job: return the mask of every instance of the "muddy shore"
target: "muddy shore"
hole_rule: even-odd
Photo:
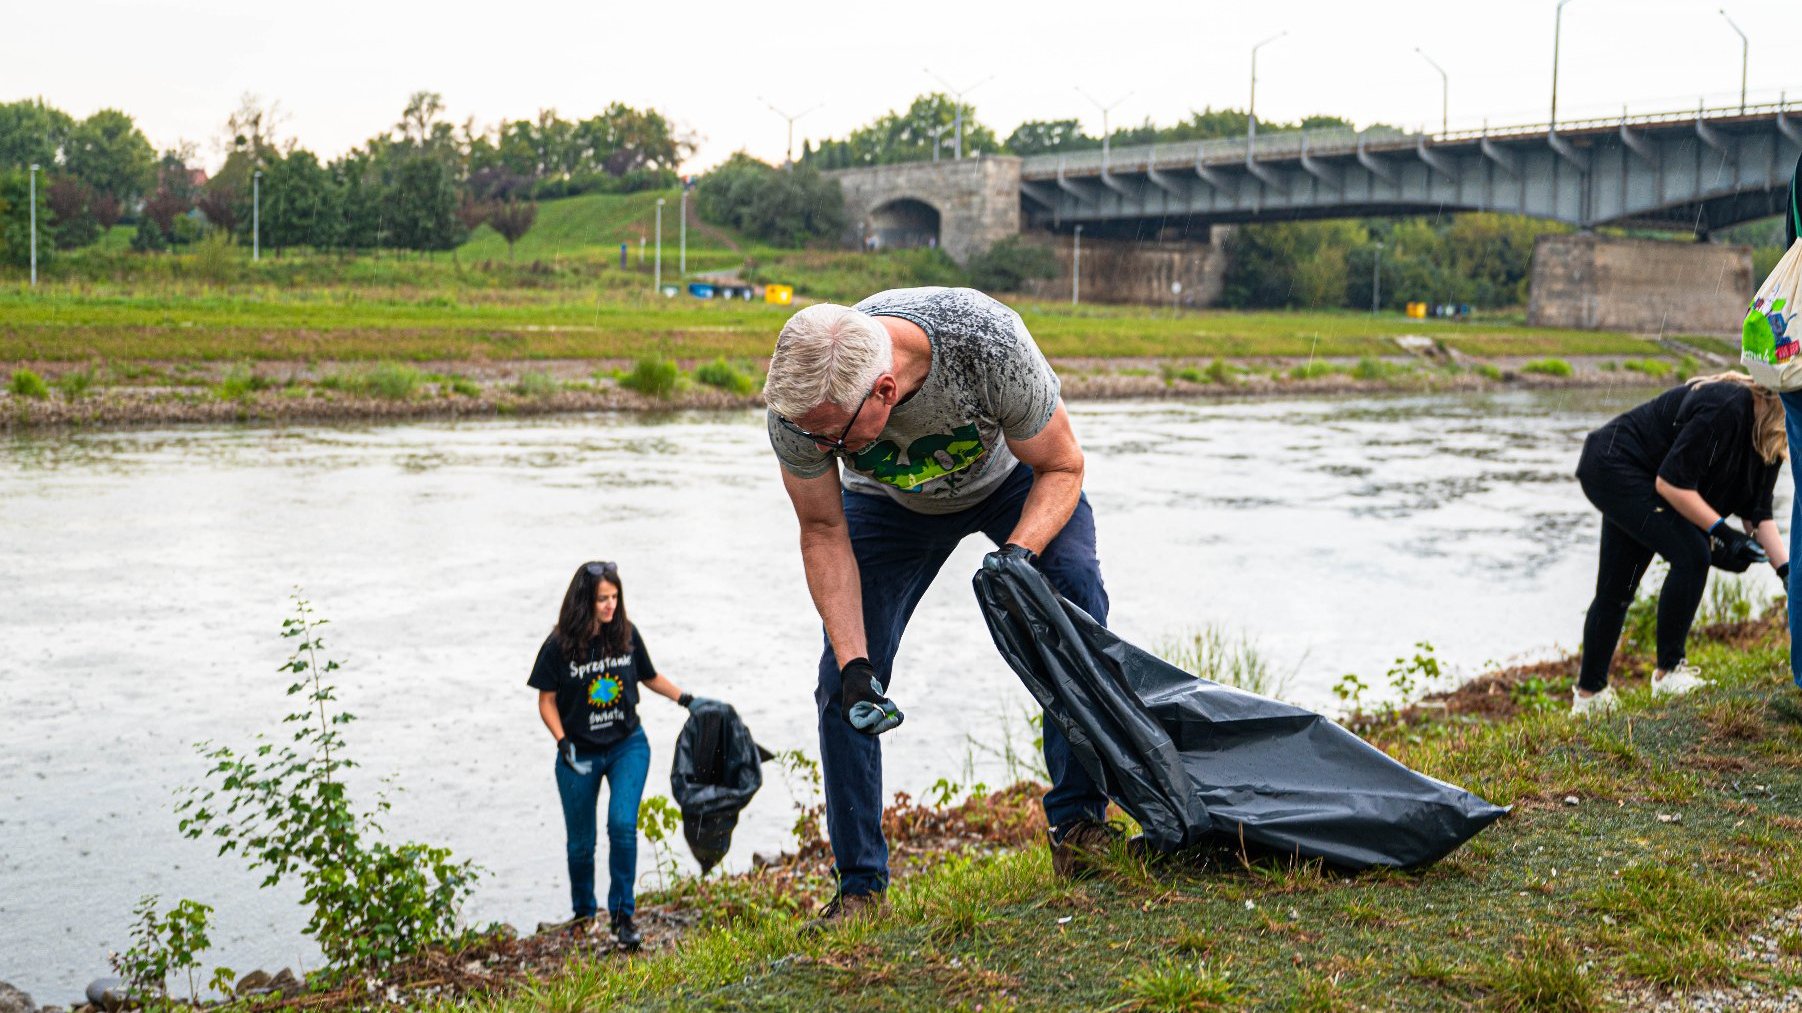
[[[303,424],[473,419],[607,412],[658,413],[756,408],[763,404],[760,394],[740,395],[685,379],[666,398],[627,389],[611,374],[629,365],[605,360],[536,360],[505,362],[417,363],[424,380],[406,397],[378,396],[331,383],[342,364],[258,363],[255,372],[260,388],[229,393],[222,387],[232,366],[216,363],[151,363],[138,365],[131,379],[100,379],[76,394],[59,383],[81,364],[15,363],[2,369],[33,369],[55,388],[39,398],[0,391],[0,432],[14,432],[79,428],[122,428],[224,423]],[[1661,382],[1636,374],[1602,370],[1593,363],[1575,362],[1570,377],[1525,373],[1515,364],[1496,363],[1488,372],[1400,366],[1396,374],[1372,379],[1353,376],[1350,362],[1328,364],[1345,371],[1306,377],[1289,375],[1295,363],[1238,360],[1226,382],[1196,381],[1197,369],[1173,370],[1165,359],[1054,359],[1068,401],[1356,395],[1390,392],[1492,391],[1514,389],[1589,389]]]

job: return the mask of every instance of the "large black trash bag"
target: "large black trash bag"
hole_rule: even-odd
[[[1071,743],[1074,755],[1104,792],[1139,822],[1149,843],[1164,851],[1220,842],[1325,861],[1344,867],[1418,867],[1439,860],[1506,812],[1467,791],[1410,770],[1335,723],[1312,712],[1191,675],[1118,638],[1052,590],[1041,574],[1023,559],[989,556],[975,578],[976,594],[999,650]]]
[[[682,814],[685,838],[704,875],[726,855],[741,812],[762,785],[761,762],[773,756],[758,746],[732,706],[719,701],[696,698],[677,741],[671,776],[672,794]]]

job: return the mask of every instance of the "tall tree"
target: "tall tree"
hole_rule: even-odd
[[[268,164],[263,181],[261,219],[264,241],[280,255],[287,247],[305,245],[323,249],[335,246],[339,227],[339,201],[331,175],[309,151],[297,148]]]
[[[23,268],[29,266],[31,255],[30,232],[30,183],[27,170],[0,168],[0,262]],[[54,244],[46,227],[49,217],[46,188],[40,185],[37,189],[37,219],[38,223],[37,258],[41,269],[53,259]]]
[[[0,170],[12,168],[25,169],[32,164],[38,164],[46,170],[59,163],[59,157],[75,121],[67,114],[37,99],[0,103]]]
[[[439,159],[415,154],[401,161],[386,202],[391,223],[392,237],[391,246],[424,251],[453,249],[466,235],[456,214],[459,203],[459,191],[449,166]]]
[[[150,143],[128,115],[115,109],[103,109],[76,124],[69,134],[65,152],[65,166],[67,171],[95,190],[111,194],[128,204],[146,192],[156,179],[156,154]]]
[[[72,176],[61,175],[51,180],[46,195],[46,202],[51,211],[56,245],[62,250],[88,245],[100,236],[100,228],[91,210],[94,190]]]
[[[955,123],[959,105],[944,93],[933,93],[917,97],[906,111],[889,111],[870,123],[853,131],[845,141],[823,141],[814,160],[823,168],[914,161],[930,159],[935,139],[950,137],[949,133],[941,129]],[[962,105],[963,119],[963,149],[966,155],[977,152],[998,152],[1003,148],[993,131],[976,119],[974,107],[966,103]]]
[[[492,205],[487,222],[508,244],[509,260],[513,260],[515,243],[528,232],[535,221],[538,208],[535,202],[512,200]]]
[[[1100,139],[1086,136],[1076,118],[1051,121],[1026,121],[1016,127],[1005,142],[1006,149],[1016,155],[1024,156],[1091,149],[1100,147]]]

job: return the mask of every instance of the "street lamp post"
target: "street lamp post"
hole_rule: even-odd
[[[1076,224],[1074,230],[1072,289],[1072,306],[1079,305],[1080,279],[1081,236],[1083,227],[1081,224]]]
[[[1109,139],[1110,135],[1109,116],[1111,109],[1116,107],[1132,95],[1130,91],[1110,104],[1104,105],[1079,87],[1075,90],[1099,109],[1102,116],[1102,163],[1105,172],[1109,158]]]
[[[787,124],[787,138],[785,150],[785,168],[792,166],[792,152],[793,130],[795,122],[812,112],[818,110],[824,103],[819,103],[797,114],[790,115],[766,100],[760,98],[772,111],[786,120]]]
[[[924,68],[926,73],[935,78],[951,92],[954,102],[954,125],[955,129],[954,160],[963,159],[963,96],[993,79],[992,75],[962,89],[957,89],[946,80],[935,73],[929,68]]]
[[[253,173],[253,262],[260,260],[260,179],[263,173],[258,170]]]
[[[1740,113],[1744,116],[1747,106],[1747,69],[1749,53],[1749,42],[1746,35],[1737,25],[1727,13],[1723,7],[1718,11],[1733,30],[1740,36],[1742,43],[1742,66],[1740,100]]]
[[[1548,133],[1555,133],[1557,109],[1557,89],[1561,40],[1561,22],[1563,9],[1572,0],[1558,0],[1555,13],[1554,53],[1552,73],[1551,103]]]
[[[654,290],[661,294],[661,231],[662,213],[665,202],[665,198],[657,198],[656,203],[655,232],[654,276]]]
[[[1434,60],[1419,47],[1414,50],[1425,59],[1440,75],[1442,79],[1442,120],[1441,135],[1445,134],[1448,130],[1449,110],[1449,77],[1443,67]]]
[[[688,187],[686,179],[681,181],[682,185],[679,198],[679,277],[686,277],[686,202]]]
[[[946,124],[927,131],[932,140],[932,162],[937,163],[940,159],[941,137],[948,130],[952,129],[953,124]]]
[[[1248,157],[1250,153],[1250,147],[1255,143],[1257,122],[1255,108],[1255,101],[1257,77],[1256,73],[1257,53],[1260,48],[1283,37],[1288,34],[1286,30],[1263,40],[1255,44],[1251,50],[1251,63],[1250,90],[1248,114]]]
[[[34,288],[37,283],[37,241],[36,218],[35,183],[36,174],[40,171],[40,165],[34,163],[29,166],[29,195],[28,200],[30,211],[29,244],[30,248],[30,283]]]

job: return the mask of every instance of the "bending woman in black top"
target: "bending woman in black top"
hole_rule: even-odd
[[[579,567],[567,588],[556,625],[542,646],[527,683],[539,690],[538,711],[557,744],[555,774],[566,827],[566,851],[574,915],[578,921],[594,918],[598,906],[594,890],[597,806],[602,779],[607,780],[610,792],[606,819],[610,878],[608,909],[612,931],[622,946],[635,949],[642,939],[634,923],[638,812],[649,767],[650,750],[637,713],[640,685],[687,707],[694,699],[655,669],[635,626],[628,620],[618,570],[613,562],[591,562]]]
[[[1708,684],[1685,658],[1686,639],[1702,596],[1710,564],[1738,572],[1767,559],[1787,579],[1787,549],[1772,517],[1772,493],[1785,449],[1783,409],[1776,396],[1757,387],[1744,374],[1724,373],[1693,380],[1617,417],[1587,437],[1577,473],[1584,492],[1604,516],[1596,594],[1585,622],[1580,679],[1573,695],[1573,715],[1604,711],[1617,705],[1607,677],[1628,609],[1653,554],[1664,557],[1670,568],[1658,599],[1657,655],[1652,687],[1655,695],[1680,694]],[[1726,513],[1742,518],[1744,534],[1727,523]]]

